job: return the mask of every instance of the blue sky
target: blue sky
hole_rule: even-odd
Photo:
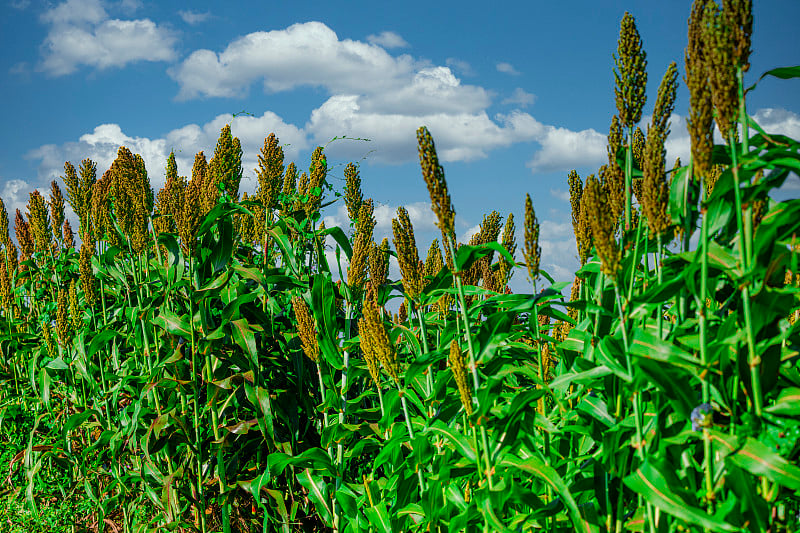
[[[0,147],[0,194],[13,218],[14,209],[24,207],[33,188],[45,191],[51,180],[63,174],[63,162],[92,157],[105,172],[122,144],[144,157],[154,189],[163,186],[166,156],[175,149],[181,175],[188,175],[194,154],[202,149],[210,157],[221,127],[229,121],[244,147],[245,190],[253,192],[257,152],[269,132],[276,132],[288,156],[303,170],[315,145],[327,145],[331,181],[341,190],[344,164],[360,161],[364,195],[376,199],[377,239],[389,233],[396,206],[408,206],[422,253],[437,233],[418,165],[415,130],[425,124],[434,136],[457,213],[457,232],[465,241],[488,211],[513,212],[521,228],[525,194],[530,192],[542,229],[543,267],[560,280],[569,280],[577,262],[570,221],[566,176],[575,167],[584,178],[605,161],[605,138],[614,108],[612,67],[620,21],[626,9],[634,15],[647,53],[649,77],[647,115],[651,109],[659,81],[670,61],[676,60],[682,75],[690,1],[520,2],[494,6],[481,2],[193,2],[190,9],[176,2],[79,0],[57,1],[13,0],[2,5],[0,99],[5,120]],[[795,0],[756,2],[750,82],[772,67],[800,64],[800,39],[793,25],[800,19],[800,4]],[[765,80],[750,97],[749,109],[768,130],[800,137],[800,81]],[[670,158],[689,155],[685,123],[688,95],[681,81],[668,149]],[[344,223],[344,210],[337,203],[326,211],[327,223]],[[521,291],[526,275],[518,271],[513,285]],[[334,137],[366,138],[371,141],[340,140],[327,144]]]

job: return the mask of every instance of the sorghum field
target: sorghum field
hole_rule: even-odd
[[[122,146],[111,168],[102,172],[90,159],[65,164],[62,184],[54,180],[48,199],[34,190],[25,214],[16,211],[13,242],[5,207],[0,214],[0,443],[3,477],[0,531],[241,531],[392,531],[776,532],[800,530],[800,372],[798,368],[800,289],[800,198],[777,202],[769,194],[800,168],[800,142],[764,131],[748,115],[743,74],[748,68],[752,22],[748,0],[695,0],[689,19],[684,78],[690,92],[691,160],[667,163],[664,148],[679,78],[674,62],[661,79],[651,124],[640,124],[647,80],[646,57],[632,15],[623,16],[614,66],[617,115],[609,121],[608,164],[584,179],[573,171],[568,179],[580,267],[574,279],[556,281],[540,269],[539,228],[530,196],[521,221],[490,211],[469,244],[456,243],[453,220],[459,198],[451,198],[432,136],[423,125],[417,132],[421,173],[442,238],[418,244],[406,209],[397,210],[392,241],[373,242],[373,201],[362,196],[358,166],[347,165],[345,191],[331,189],[323,147],[316,148],[305,172],[286,162],[275,134],[264,139],[255,195],[239,194],[242,151],[229,126],[223,128],[212,158],[197,153],[190,178],[178,176],[173,154],[166,163],[167,185],[154,194],[142,158]],[[345,202],[351,226],[323,228],[320,213],[333,202]],[[512,275],[529,277],[530,292],[514,295],[507,287]],[[800,76],[800,66],[766,72],[772,82]],[[398,260],[402,279],[387,278],[390,256]],[[65,200],[80,218],[76,229],[65,218]],[[524,242],[515,242],[516,225],[523,227]],[[715,124],[725,141],[714,144]]]

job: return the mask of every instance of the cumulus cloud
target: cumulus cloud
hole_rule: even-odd
[[[533,173],[564,171],[573,168],[598,167],[607,158],[606,147],[607,138],[593,129],[577,131],[546,125],[541,125],[535,140],[540,144],[541,148],[527,164]]]
[[[384,31],[379,34],[372,34],[367,37],[367,41],[373,44],[381,46],[385,48],[402,48],[410,46],[399,34],[391,31]]]
[[[13,227],[13,221],[17,208],[24,214],[29,198],[29,194],[34,191],[34,186],[23,180],[18,179],[4,180],[0,179],[3,184],[2,192],[0,192],[0,198],[2,198],[6,211]]]
[[[496,64],[497,71],[503,73],[513,75],[518,75],[521,73],[516,70],[514,66],[509,63],[505,62],[501,62]]]
[[[101,0],[67,0],[43,13],[40,18],[50,29],[41,47],[43,56],[38,68],[51,76],[60,76],[72,73],[81,65],[102,69],[124,66],[136,61],[171,61],[175,56],[174,45],[177,39],[172,31],[147,19],[123,20],[110,18]],[[121,8],[130,10],[137,5],[130,4]]]
[[[535,95],[531,93],[526,92],[521,88],[516,88],[512,94],[512,95],[504,99],[501,103],[504,104],[514,104],[519,105],[522,107],[526,107],[534,103],[535,99]]]
[[[451,57],[446,59],[445,64],[452,69],[464,76],[474,76],[475,74],[474,70],[470,64],[466,61]]]
[[[211,12],[196,12],[189,10],[179,10],[178,13],[182,20],[186,23],[190,25],[196,25],[206,21],[211,17]]]
[[[562,201],[567,202],[570,200],[570,195],[568,190],[564,190],[552,188],[550,190],[550,194],[554,197]]]

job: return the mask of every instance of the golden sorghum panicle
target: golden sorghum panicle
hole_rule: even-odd
[[[36,248],[41,252],[48,249],[52,240],[52,232],[50,224],[50,220],[46,203],[44,199],[39,192],[35,190],[34,192],[30,193],[30,200],[28,204],[28,219]]]
[[[724,16],[715,2],[711,1],[705,7],[703,15],[704,44],[707,55],[705,63],[707,70],[712,99],[716,111],[715,118],[723,137],[727,140],[729,134],[733,133],[735,119],[738,109],[738,87],[735,58],[735,44],[733,40],[733,33]]]
[[[471,416],[473,412],[473,401],[467,380],[466,367],[463,354],[457,341],[455,339],[451,341],[449,355],[450,367],[454,377],[459,393],[462,404],[468,416]]]
[[[2,198],[0,198],[0,241],[3,245],[7,246],[10,241],[9,232],[9,219],[7,211]]]
[[[292,209],[293,205],[293,200],[291,197],[297,193],[297,171],[295,163],[291,162],[287,167],[284,176],[282,192],[284,199],[281,205],[282,211],[286,212]]]
[[[216,204],[219,197],[218,185],[222,184],[224,190],[233,201],[237,201],[239,197],[239,186],[243,173],[241,161],[242,153],[241,144],[238,138],[232,136],[230,124],[226,124],[222,129],[215,148],[214,154],[208,164],[207,180],[205,184],[205,193],[206,211],[210,211]]]
[[[74,233],[71,227],[71,225],[68,219],[65,219],[63,225],[62,231],[63,235],[64,247],[67,249],[74,249],[75,245],[74,237]]]
[[[148,225],[154,202],[154,193],[149,181],[143,158],[124,147],[120,147],[117,158],[112,164],[110,170],[112,180],[110,190],[113,200],[114,213],[123,235],[129,239],[134,252],[139,253],[143,250],[149,241]]]
[[[33,256],[34,249],[34,241],[31,233],[29,224],[24,218],[19,209],[16,210],[15,225],[15,235],[21,251],[21,261],[25,261]]]
[[[79,256],[79,269],[81,285],[83,289],[85,301],[88,307],[93,308],[98,301],[97,279],[95,278],[92,270],[91,261],[94,251],[94,243],[87,231],[83,236]]]
[[[753,228],[756,229],[759,225],[766,213],[767,205],[767,200],[762,198],[752,202],[752,212]],[[754,185],[763,179],[764,175],[763,168],[756,173],[753,179],[753,183]],[[743,210],[746,209],[743,205]]]
[[[258,157],[258,167],[256,170],[256,174],[258,181],[258,189],[255,197],[262,202],[264,209],[272,209],[277,207],[278,198],[283,182],[284,164],[284,152],[275,133],[270,133],[265,140]]]
[[[539,276],[539,269],[541,257],[541,249],[539,245],[539,224],[537,220],[530,195],[526,194],[525,221],[524,227],[525,237],[525,247],[524,254],[530,279],[535,284]]]
[[[254,218],[252,215],[244,213],[238,213],[235,220],[239,227],[239,232],[242,242],[249,244],[252,244],[258,240],[258,234],[256,228],[256,223]],[[252,199],[247,192],[243,192],[242,201],[244,202]]]
[[[389,335],[381,318],[376,300],[376,296],[371,285],[368,285],[367,292],[363,307],[363,314],[366,325],[366,329],[360,331],[361,335],[366,334],[370,336],[370,343],[374,348],[377,356],[386,371],[395,383],[399,385],[399,366],[397,360],[397,356],[393,345],[390,341]]]
[[[608,160],[610,164],[617,162],[617,155],[623,144],[624,136],[618,115],[614,115],[611,122],[607,139],[607,148]]]
[[[292,208],[295,211],[303,209],[305,205],[304,198],[308,196],[309,186],[310,182],[307,173],[303,172],[297,181],[297,192],[299,196],[295,201]]]
[[[642,48],[642,42],[633,17],[630,13],[626,12],[621,22],[617,54],[614,58],[616,67],[614,71],[616,105],[620,121],[623,128],[629,128],[639,122],[646,99],[645,93],[647,78],[646,68],[647,64],[646,54]]]
[[[9,276],[13,283],[15,274],[19,266],[18,263],[18,251],[15,243],[10,239],[5,251],[5,257],[7,264]]]
[[[423,273],[425,277],[431,277],[436,276],[443,267],[443,259],[438,239],[434,238],[428,250],[424,264],[424,269]]]
[[[73,208],[79,217],[79,235],[86,231],[90,231],[92,198],[93,188],[97,180],[96,175],[96,163],[86,157],[81,163],[79,170],[80,179],[75,201],[79,206],[76,210],[73,204]],[[72,197],[70,197],[70,203],[72,204]]]
[[[76,279],[72,279],[70,282],[69,291],[69,305],[71,322],[74,330],[78,330],[83,326],[82,315],[78,299]]]
[[[191,179],[185,189],[184,202],[176,216],[176,224],[184,252],[188,255],[193,255],[196,245],[196,235],[203,217],[206,213],[204,207],[205,182],[207,167],[205,157],[202,151],[195,155]]]
[[[297,328],[302,344],[303,350],[307,357],[316,363],[319,361],[319,343],[317,339],[317,334],[316,325],[309,308],[305,301],[299,296],[292,297],[292,305],[297,322]]]
[[[111,205],[110,207],[109,197],[113,176],[110,170],[104,173],[102,177],[93,184],[91,195],[91,223],[86,225],[86,229],[93,232],[92,236],[94,241],[99,241],[105,239],[112,245],[116,245],[120,244],[117,232],[111,223],[110,215]]]
[[[312,153],[309,173],[307,193],[309,197],[308,201],[305,206],[306,213],[309,217],[320,209],[327,172],[327,162],[325,154],[323,152],[323,148],[318,146]]]
[[[577,276],[575,276],[571,289],[570,298],[569,302],[575,302],[579,300],[580,296],[580,291],[582,279]],[[578,310],[570,307],[568,310],[568,314],[572,319],[577,320],[578,314]]]
[[[408,312],[405,300],[403,300],[398,308],[398,312],[396,316],[396,323],[401,324],[405,323],[408,319]]]
[[[45,321],[42,325],[42,335],[44,338],[48,355],[51,359],[55,359],[58,355],[56,345],[52,335],[52,331],[49,323]]]
[[[363,199],[361,188],[361,180],[358,167],[351,162],[345,167],[344,174],[346,180],[345,187],[345,203],[350,220],[355,224]]]
[[[373,242],[370,247],[369,258],[369,272],[372,285],[377,288],[386,284],[388,276],[389,256],[389,245],[388,238],[384,238],[379,246]]]
[[[572,170],[568,176],[568,181],[573,230],[577,240],[580,212],[580,206],[583,189],[583,185],[580,177],[576,170]]]
[[[176,162],[174,152],[171,152],[168,158],[166,172],[166,179],[164,187],[158,192],[156,203],[156,211],[161,216],[153,221],[154,228],[158,234],[166,232],[177,232],[177,220],[185,200],[186,182],[186,178],[178,176]]]
[[[397,210],[398,217],[392,220],[393,240],[402,277],[404,290],[409,299],[415,299],[420,293],[422,289],[422,274],[419,270],[419,256],[414,234],[414,230],[407,211],[404,207],[400,206]]]
[[[674,62],[669,65],[660,85],[651,125],[648,129],[643,168],[643,188],[641,201],[643,213],[647,219],[648,226],[652,235],[660,235],[665,233],[669,226],[671,220],[667,214],[667,206],[669,199],[669,187],[665,170],[665,162],[666,150],[664,144],[669,133],[669,119],[673,110],[677,87],[677,66]]]
[[[583,192],[581,199],[579,217],[578,231],[576,235],[576,241],[581,265],[584,265],[588,259],[593,244],[592,239],[591,226],[589,221],[593,214],[588,205],[585,186]],[[594,174],[589,176],[594,179]]]
[[[749,56],[751,52],[751,39],[753,22],[752,9],[752,0],[722,0],[723,13],[727,26],[729,27],[734,48],[733,53],[734,60],[736,65],[741,66],[743,73],[749,69]]]
[[[502,236],[501,243],[513,258],[514,258],[517,246],[515,238],[515,227],[513,214],[509,213],[504,228]],[[508,284],[513,274],[513,264],[509,264],[506,259],[501,257],[497,274],[498,281],[497,286],[497,291],[502,291]]]
[[[51,219],[54,233],[58,238],[58,235],[61,231],[65,218],[64,213],[64,199],[60,188],[56,180],[51,181],[50,208]],[[64,236],[62,235],[60,240],[64,241]]]
[[[587,217],[597,254],[601,260],[603,272],[613,280],[615,280],[620,267],[621,251],[615,239],[614,230],[616,223],[608,207],[608,199],[599,182],[593,175],[586,179],[586,185],[584,189],[584,197],[586,203],[584,212],[589,213]]]
[[[56,329],[58,340],[62,347],[65,348],[69,343],[71,339],[71,334],[68,305],[68,290],[66,287],[62,287],[58,290],[57,301]]]
[[[706,198],[710,197],[713,191],[714,187],[716,183],[724,172],[724,167],[721,165],[713,165],[708,173],[705,177],[704,181],[705,191],[705,196]]]
[[[360,339],[360,344],[369,373],[377,389],[380,389],[380,378],[379,361],[375,347],[371,343],[371,337],[368,332],[368,326],[366,321],[363,317],[358,320],[358,327]]]
[[[360,297],[366,278],[368,258],[373,239],[373,232],[376,221],[373,216],[373,203],[372,199],[368,199],[362,205],[359,213],[355,231],[352,257],[347,272],[347,282],[356,299]]]
[[[440,164],[432,136],[424,125],[417,130],[418,148],[423,177],[426,183],[432,204],[432,208],[438,219],[438,225],[445,240],[445,250],[448,257],[448,266],[452,267],[449,249],[446,243],[447,239],[454,239],[454,222],[455,212],[450,197],[443,169]]]
[[[624,172],[620,166],[615,163],[608,165],[602,165],[599,170],[601,184],[607,195],[609,200],[609,205],[615,224],[615,231],[619,220],[624,210],[625,202],[625,181]]]
[[[633,157],[638,167],[641,169],[644,163],[644,154],[646,141],[645,136],[641,128],[637,126],[634,132],[633,147]],[[641,178],[633,178],[631,185],[633,194],[639,203],[641,202],[643,183]]]
[[[0,307],[8,313],[11,309],[13,289],[12,285],[11,276],[7,269],[6,261],[0,261]],[[10,314],[5,314],[8,319]]]
[[[689,93],[690,107],[687,119],[687,126],[691,141],[691,150],[693,171],[695,175],[707,178],[711,169],[711,162],[713,143],[713,105],[709,83],[709,75],[707,67],[709,49],[706,48],[706,32],[704,28],[705,11],[711,0],[694,0],[690,17],[688,23],[688,43],[685,54],[685,80]]]

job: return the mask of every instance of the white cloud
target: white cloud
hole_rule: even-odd
[[[521,74],[514,68],[514,66],[509,63],[505,62],[497,63],[496,68],[498,72],[504,73],[512,75],[517,75]]]
[[[24,214],[26,211],[26,206],[29,200],[29,194],[34,191],[34,187],[24,180],[14,179],[3,181],[2,193],[0,191],[0,198],[2,198],[7,213],[8,213],[11,231],[13,232],[14,220],[17,208]]]
[[[184,22],[190,25],[196,25],[206,21],[211,17],[211,12],[196,12],[189,10],[181,10],[177,12]]]
[[[550,194],[554,197],[562,201],[567,202],[570,200],[570,196],[569,191],[552,188],[550,190]]]
[[[100,0],[68,0],[43,13],[40,19],[51,27],[42,45],[43,58],[38,68],[51,76],[60,76],[72,73],[82,64],[100,69],[124,66],[135,61],[171,61],[175,56],[174,45],[177,38],[172,31],[147,19],[128,20],[110,19]],[[136,5],[128,3],[120,6],[124,9],[135,9]]]
[[[455,58],[446,58],[445,64],[452,69],[464,76],[474,76],[475,74],[474,70],[470,64],[466,61]]]
[[[540,149],[527,164],[533,173],[564,171],[574,168],[596,167],[603,163],[607,157],[606,148],[607,140],[605,135],[599,133],[593,129],[582,130],[577,132],[548,125],[541,125],[535,140],[541,145]]]
[[[410,46],[401,36],[394,32],[388,31],[384,31],[377,35],[373,34],[368,36],[367,39],[370,43],[381,46],[385,48],[402,48]]]
[[[535,95],[531,93],[526,92],[521,88],[516,88],[512,94],[512,95],[504,99],[501,103],[504,104],[517,104],[523,107],[526,107],[533,104],[535,100]]]

